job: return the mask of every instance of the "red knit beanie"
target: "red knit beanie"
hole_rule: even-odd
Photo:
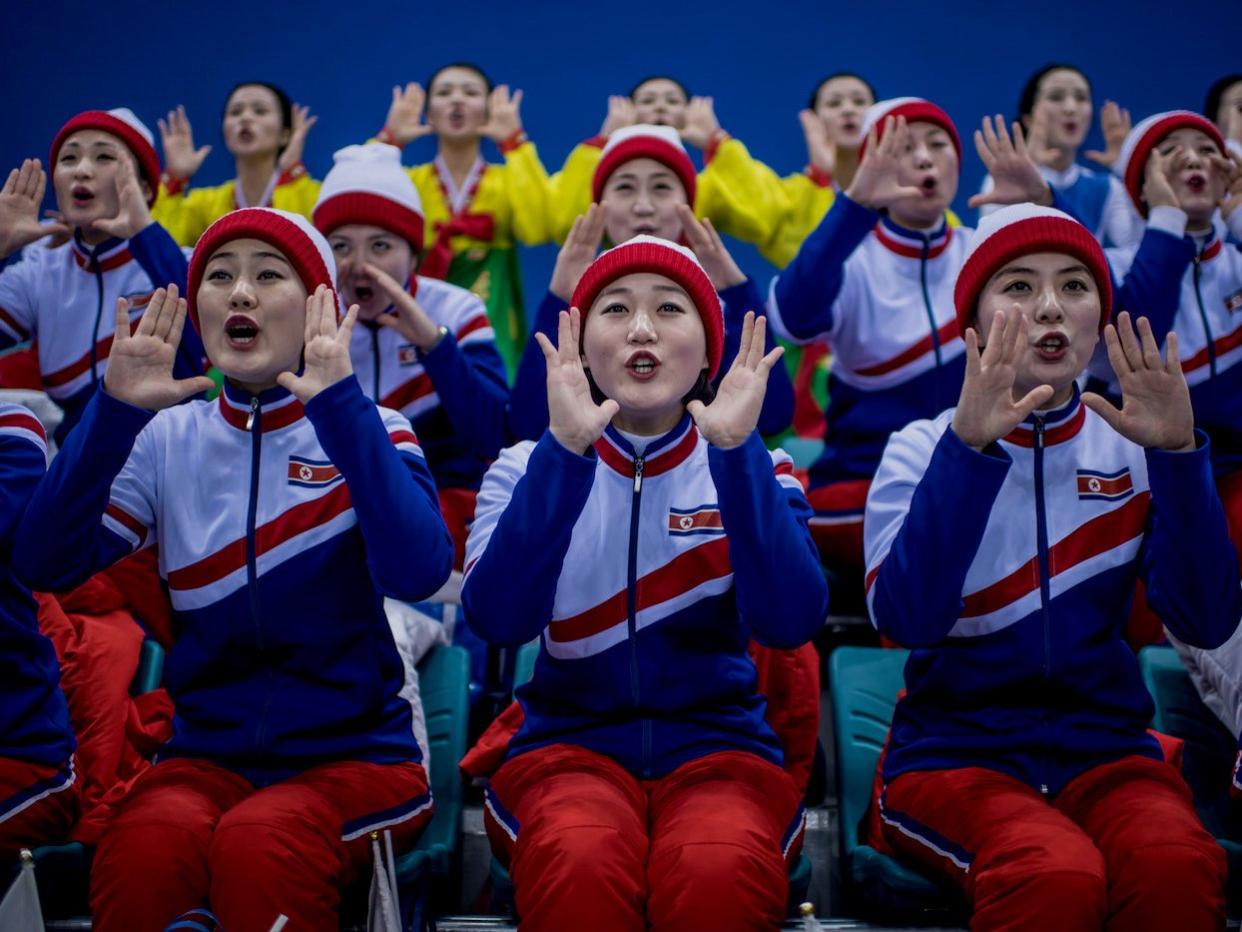
[[[620,129],[612,133],[604,147],[601,159],[596,168],[593,178],[593,201],[599,203],[606,183],[612,173],[623,164],[634,159],[645,157],[656,160],[674,172],[682,183],[688,204],[693,205],[695,201],[697,179],[695,169],[675,129],[663,125],[640,124]]]
[[[1121,178],[1125,188],[1136,208],[1146,218],[1148,210],[1142,195],[1147,163],[1152,152],[1161,140],[1177,129],[1188,128],[1200,130],[1211,138],[1223,155],[1225,151],[1225,143],[1218,128],[1210,121],[1197,113],[1179,110],[1158,113],[1145,119],[1135,126],[1125,139],[1114,170]]]
[[[960,161],[962,153],[960,138],[953,122],[946,111],[930,101],[915,97],[899,97],[877,102],[865,111],[862,132],[862,142],[859,148],[860,161],[865,152],[869,133],[872,127],[876,128],[877,142],[882,139],[885,132],[888,118],[905,117],[907,124],[915,122],[928,122],[943,128],[949,135]]]
[[[92,110],[79,113],[62,126],[54,138],[51,148],[49,171],[53,170],[61,147],[71,134],[84,129],[97,129],[117,137],[129,149],[136,159],[140,178],[146,181],[150,189],[150,194],[147,200],[148,206],[154,205],[157,197],[161,173],[160,163],[151,132],[129,108],[117,108],[109,111]]]
[[[424,216],[418,191],[401,165],[399,148],[381,143],[347,146],[334,154],[334,165],[325,177],[313,211],[314,225],[326,236],[346,224],[363,224],[382,228],[409,242],[416,256],[421,254],[424,246]]]
[[[1112,294],[1110,267],[1103,250],[1096,238],[1078,221],[1058,210],[1027,203],[1004,207],[984,218],[976,229],[970,250],[959,271],[954,291],[959,333],[964,334],[967,328],[975,325],[976,306],[980,294],[993,275],[1008,263],[1022,256],[1037,253],[1065,253],[1081,260],[1089,270],[1100,292],[1101,304],[1100,331],[1111,318]]]
[[[613,281],[630,274],[650,272],[666,276],[686,290],[702,321],[705,333],[709,377],[714,379],[720,368],[724,338],[724,321],[719,297],[707,274],[693,253],[688,249],[670,241],[647,235],[640,235],[601,254],[587,269],[574,291],[570,305],[581,310],[584,327],[591,306],[602,290]]]

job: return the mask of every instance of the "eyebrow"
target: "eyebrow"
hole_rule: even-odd
[[[1034,275],[1038,274],[1036,270],[1028,267],[1018,266],[1007,266],[996,273],[995,277],[1011,274],[1025,274]],[[1088,272],[1087,266],[1080,264],[1065,267],[1057,270],[1056,274],[1060,275],[1081,272]]]
[[[656,284],[652,287],[656,290],[672,292],[688,297],[686,291],[681,287],[675,284]]]
[[[283,256],[277,253],[262,251],[255,254],[257,258],[266,259],[274,259],[289,265],[288,260]],[[221,251],[212,255],[208,261],[209,263],[222,259],[233,259],[237,258],[236,254],[231,251]]]
[[[661,167],[647,176],[651,178],[664,177],[675,177],[674,173],[669,169]],[[625,179],[638,180],[638,174],[632,171],[622,171],[617,173],[613,177],[620,179]]]

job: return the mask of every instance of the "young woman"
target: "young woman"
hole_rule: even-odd
[[[166,162],[156,217],[182,245],[192,246],[210,224],[232,210],[247,207],[273,207],[309,216],[319,185],[308,174],[301,160],[307,135],[318,118],[309,115],[309,108],[294,104],[282,89],[266,82],[244,82],[235,86],[226,99],[222,120],[222,135],[235,163],[235,178],[221,185],[190,189],[188,185],[212,147],[195,148],[190,121],[181,105],[158,122]]]
[[[1143,232],[1142,220],[1133,209],[1122,185],[1108,169],[1115,161],[1122,141],[1130,127],[1129,113],[1108,100],[1100,113],[1106,151],[1088,151],[1085,155],[1105,167],[1102,172],[1079,164],[1076,160],[1091,124],[1093,103],[1090,83],[1085,74],[1072,65],[1050,64],[1034,72],[1025,84],[1019,98],[1018,118],[1026,134],[1028,150],[1046,181],[1059,192],[1066,207],[1106,245],[1125,246],[1137,243]],[[981,206],[981,217],[998,208],[994,203]],[[989,175],[984,181],[982,191],[986,194],[993,184]]]
[[[1090,231],[1060,211],[1019,204],[984,219],[956,280],[954,298],[968,361],[956,408],[904,427],[888,444],[866,504],[868,606],[877,631],[912,651],[883,762],[878,841],[960,891],[973,911],[971,929],[1218,929],[1224,924],[1225,856],[1197,819],[1188,788],[1147,731],[1153,707],[1133,653],[1121,635],[1137,577],[1172,631],[1187,641],[1211,648],[1229,638],[1242,614],[1237,566],[1211,476],[1208,438],[1196,429],[1174,335],[1162,360],[1151,325],[1140,318],[1137,335],[1125,311],[1111,325],[1112,295],[1108,262]],[[1122,389],[1122,409],[1076,387],[1101,333]]]
[[[537,334],[546,359],[549,427],[537,443],[524,442],[503,452],[485,478],[468,547],[463,603],[469,623],[491,642],[511,645],[542,637],[534,677],[517,692],[525,719],[488,791],[489,835],[509,862],[524,929],[552,929],[584,916],[601,930],[777,926],[784,915],[787,857],[795,849],[801,822],[799,792],[780,765],[780,747],[767,723],[746,645],[752,635],[770,646],[790,648],[806,642],[822,624],[828,597],[805,521],[809,512],[786,455],[766,451],[755,430],[768,377],[781,352],[764,353],[764,323],[748,314],[736,359],[712,400],[708,387],[723,358],[724,324],[714,286],[692,252],[669,241],[641,235],[600,255],[577,283],[570,310],[560,314],[557,345]]]
[[[1231,152],[1242,157],[1242,74],[1233,73],[1224,76],[1213,83],[1206,96],[1204,108],[1204,115],[1215,124]]]
[[[62,590],[135,550],[159,544],[159,568],[172,605],[177,641],[168,655],[164,682],[176,706],[172,738],[130,791],[101,840],[91,874],[96,929],[161,930],[176,916],[208,900],[225,928],[270,927],[283,914],[294,928],[336,928],[339,891],[370,862],[368,831],[390,828],[397,848],[409,845],[430,815],[431,802],[403,686],[404,670],[383,610],[383,596],[416,602],[438,589],[451,572],[452,544],[439,514],[435,487],[406,418],[366,400],[353,374],[348,349],[357,307],[340,323],[329,244],[301,215],[248,207],[218,220],[200,238],[189,268],[190,314],[226,384],[218,402],[177,403],[205,387],[206,379],[176,380],[170,370],[187,312],[175,286],[159,290],[133,336],[121,327],[105,382],[29,504],[13,555],[20,577],[37,590]],[[124,323],[128,309],[121,299],[115,314]]]
[[[525,342],[526,330],[516,244],[539,245],[552,238],[549,178],[522,126],[519,110],[523,92],[494,85],[483,71],[470,63],[451,63],[434,72],[424,89],[416,83],[394,88],[392,102],[379,141],[402,147],[414,140],[434,133],[438,150],[434,161],[408,169],[424,207],[426,253],[420,265],[421,275],[442,279],[474,292],[484,301],[495,333],[496,345],[512,373]],[[481,154],[482,139],[494,141],[505,161],[501,166],[485,162]]]
[[[186,280],[186,257],[150,212],[158,191],[159,164],[150,133],[132,111],[122,108],[109,111],[86,111],[70,119],[57,134],[51,148],[52,180],[61,221],[41,225],[39,213],[48,178],[38,160],[28,160],[10,173],[0,193],[0,260],[29,245],[19,260],[0,271],[0,350],[31,339],[36,343],[41,384],[65,414],[53,437],[60,444],[75,425],[104,373],[113,339],[116,301],[125,297],[133,327],[157,286]],[[196,334],[188,334],[176,359],[179,377],[202,373],[202,349]],[[56,246],[38,242],[51,233],[65,236],[68,241]]]

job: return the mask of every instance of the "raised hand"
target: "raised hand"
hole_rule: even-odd
[[[1090,150],[1083,153],[1086,157],[1110,169],[1119,158],[1122,146],[1131,129],[1131,118],[1129,110],[1120,107],[1115,101],[1107,100],[1100,111],[1101,127],[1105,142],[1105,150]]]
[[[1026,143],[1027,151],[1033,161],[1038,165],[1048,165],[1054,163],[1061,155],[1061,150],[1050,145],[1048,141],[1049,136],[1048,127],[1049,118],[1045,107],[1037,106],[1032,114],[1031,124],[1027,132]]]
[[[395,309],[395,314],[382,314],[376,319],[379,324],[394,330],[425,352],[438,340],[440,333],[439,328],[403,286],[380,268],[370,263],[364,263],[363,268],[380,286],[388,296]]]
[[[105,234],[123,239],[129,239],[154,222],[148,205],[139,183],[136,167],[130,159],[122,158],[118,160],[116,181],[118,204],[118,213],[110,218],[100,218],[91,223],[92,228]]]
[[[64,222],[40,223],[39,212],[45,192],[47,178],[38,159],[26,159],[19,168],[11,170],[0,192],[0,259],[5,257],[49,234],[68,237],[71,232]]]
[[[580,279],[597,255],[605,230],[606,202],[592,204],[585,213],[576,218],[558,254],[549,288],[550,292],[568,303]]]
[[[714,102],[713,97],[693,96],[686,106],[684,125],[680,132],[681,138],[700,149],[705,149],[717,133],[722,130],[714,111]]]
[[[611,95],[608,100],[608,112],[600,130],[600,136],[606,138],[619,129],[635,124],[637,120],[636,109],[632,101],[628,96],[620,95]]]
[[[1220,205],[1221,215],[1227,219],[1242,205],[1242,161],[1234,152],[1229,152],[1226,157],[1215,153],[1211,156],[1212,167],[1224,178],[1226,191]],[[1242,116],[1239,111],[1235,110],[1230,113]]]
[[[423,122],[423,116],[425,104],[425,93],[420,84],[411,81],[403,88],[395,85],[392,92],[392,102],[388,111],[384,128],[392,141],[402,147],[414,140],[435,132],[430,125]]]
[[[697,399],[688,403],[687,410],[694,419],[699,430],[711,445],[724,450],[741,445],[756,428],[762,407],[770,371],[783,355],[784,349],[778,346],[765,355],[766,318],[749,311],[745,315],[739,351],[732,365],[720,383],[713,401],[706,405]]]
[[[962,389],[952,423],[953,432],[968,446],[981,450],[1009,433],[1033,411],[1051,400],[1056,391],[1049,385],[1037,386],[1016,402],[1013,395],[1019,357],[1027,350],[1028,323],[1017,306],[1006,313],[998,310],[994,317],[989,342],[980,354],[978,332],[973,328],[968,328],[964,337],[966,348],[966,370]]]
[[[741,271],[709,219],[698,220],[688,205],[680,204],[676,209],[683,226],[683,232],[690,246],[706,272],[714,288],[718,291],[743,283],[747,276]]]
[[[544,354],[547,371],[549,430],[566,449],[581,455],[601,436],[608,424],[619,410],[618,402],[609,398],[598,406],[592,397],[579,349],[581,334],[581,317],[577,307],[559,314],[557,344],[555,348],[544,334],[536,332],[535,336]]]
[[[1189,392],[1180,363],[1176,333],[1169,331],[1166,344],[1166,360],[1161,359],[1158,345],[1147,317],[1138,318],[1137,337],[1128,312],[1118,314],[1116,325],[1106,325],[1104,336],[1109,361],[1118,378],[1122,394],[1122,407],[1119,411],[1106,399],[1095,393],[1085,393],[1082,398],[1084,404],[1101,417],[1123,437],[1143,447],[1175,451],[1192,450],[1195,446],[1193,414]]]
[[[295,103],[292,109],[292,127],[290,137],[277,162],[277,170],[285,173],[302,162],[306,139],[310,130],[317,121],[319,117],[310,115],[308,107]]]
[[[1051,191],[1028,152],[1023,132],[1019,123],[1014,122],[1012,138],[1001,115],[994,118],[984,117],[981,130],[975,130],[974,137],[976,149],[994,182],[992,190],[972,196],[967,203],[973,209],[988,204],[1006,205],[1031,202],[1047,206],[1052,203]]]
[[[349,353],[350,338],[358,311],[357,305],[352,305],[343,321],[337,322],[337,300],[335,292],[321,284],[307,299],[306,321],[304,339],[302,376],[288,371],[277,375],[277,383],[291,392],[304,404],[328,387],[352,375],[353,371]]]
[[[520,131],[522,127],[519,110],[523,94],[522,90],[516,90],[510,96],[509,85],[498,85],[489,95],[487,120],[480,129],[480,134],[498,143],[502,142]]]
[[[828,130],[823,121],[813,110],[804,109],[799,112],[799,118],[806,144],[809,164],[830,176],[834,174],[836,165],[836,142],[830,138]]]
[[[904,117],[890,117],[886,118],[882,138],[874,124],[868,132],[865,153],[846,194],[851,200],[873,210],[886,209],[901,199],[921,196],[921,188],[901,184],[899,177],[901,156],[909,145],[909,130]]]
[[[42,228],[50,233],[48,248],[58,248],[71,240],[72,236],[72,231],[65,221],[62,213],[58,210],[44,210],[44,217],[46,221]],[[4,253],[0,252],[1,259]]]
[[[1172,183],[1174,176],[1186,158],[1185,150],[1180,145],[1166,155],[1162,155],[1158,150],[1153,149],[1146,165],[1142,195],[1149,209],[1159,206],[1180,207]]]
[[[176,109],[169,112],[166,118],[157,121],[164,155],[165,169],[170,176],[184,180],[192,178],[212,149],[210,145],[195,149],[191,125],[183,105],[179,105]]]
[[[214,383],[204,376],[178,380],[171,374],[186,318],[186,300],[180,297],[176,284],[155,291],[137,327],[131,336],[128,301],[123,296],[117,300],[115,332],[104,376],[104,388],[109,395],[134,406],[157,411],[174,405],[195,394],[210,390]]]

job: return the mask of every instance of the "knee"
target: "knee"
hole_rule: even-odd
[[[512,868],[514,882],[521,885],[526,877],[540,886],[550,886],[552,881],[568,885],[599,888],[615,885],[619,878],[629,878],[642,874],[643,862],[640,840],[627,838],[614,827],[584,826],[550,828],[544,831],[533,832],[525,828],[519,833]]]
[[[239,818],[231,811],[222,817],[212,836],[208,852],[208,862],[213,879],[224,877],[250,878],[275,874],[284,874],[292,870],[302,871],[313,865],[320,867],[326,866],[325,861],[330,861],[334,868],[328,872],[335,875],[336,846],[322,836],[315,827],[304,822],[294,824],[288,819],[277,815],[270,818],[257,818],[253,812]]]
[[[1109,887],[1103,855],[1093,845],[1068,843],[1058,850],[1014,851],[1004,858],[979,867],[972,889],[974,914],[972,928],[1027,928],[1021,924],[1013,926],[1015,916],[1041,917],[1031,928],[1057,928],[1065,932],[1101,929],[1108,912]]]
[[[788,872],[779,851],[728,842],[687,843],[663,850],[651,860],[648,876],[650,891],[649,914],[654,928],[698,927],[695,923],[724,928],[750,929],[771,928],[783,920],[788,890]]]
[[[1113,868],[1109,886],[1114,900],[1133,898],[1153,903],[1167,900],[1182,901],[1191,896],[1203,899],[1215,899],[1223,897],[1227,876],[1227,865],[1224,851],[1205,832],[1203,841],[1191,840],[1181,843],[1141,846],[1130,850]]]

